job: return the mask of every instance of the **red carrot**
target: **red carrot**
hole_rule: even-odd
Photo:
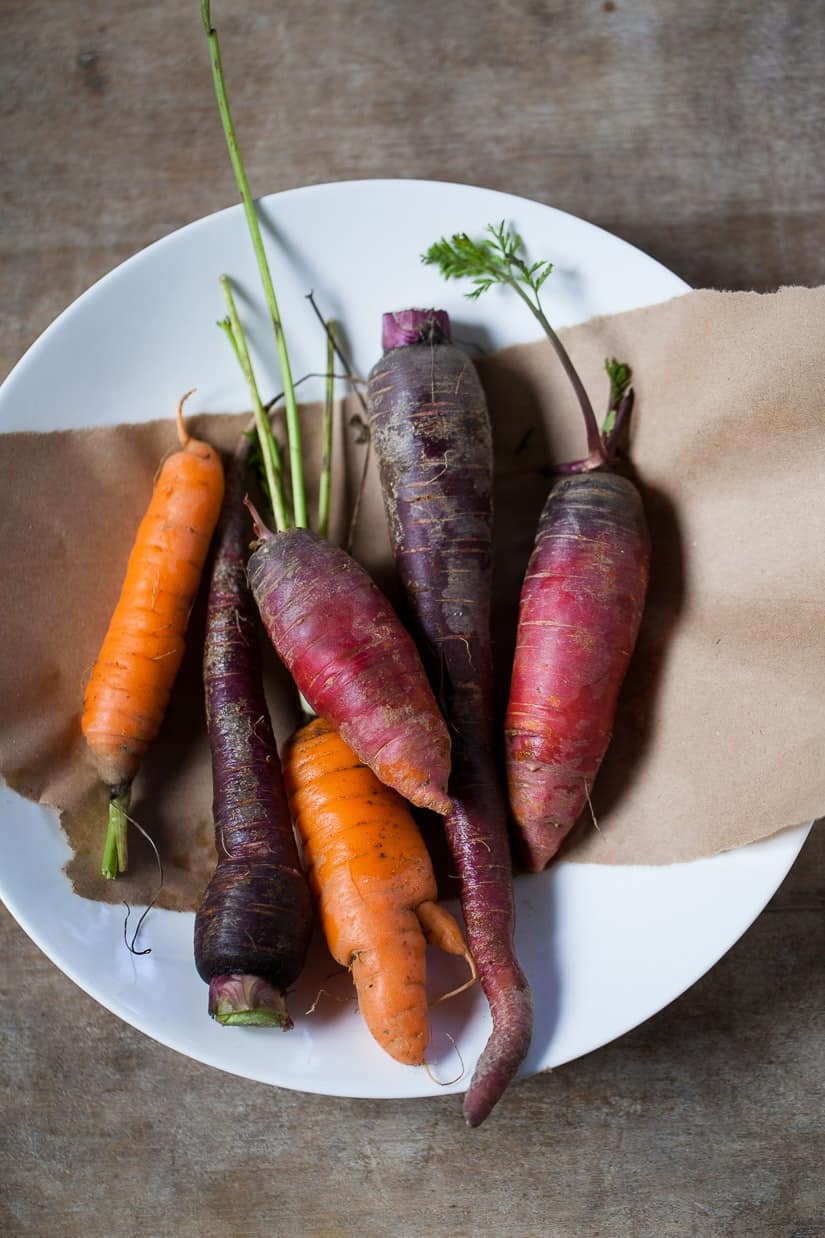
[[[447,787],[450,764],[450,738],[430,688],[417,651],[386,598],[363,569],[346,552],[305,529],[290,529],[272,535],[256,518],[256,532],[260,541],[248,564],[249,582],[267,633],[312,711],[330,720],[348,746],[385,783],[413,803],[443,814],[450,809]]]
[[[465,1100],[465,1116],[472,1126],[484,1120],[528,1052],[532,1026],[532,1002],[528,985],[516,959],[513,941],[514,911],[504,795],[497,772],[493,738],[492,665],[490,637],[492,443],[484,394],[469,357],[451,344],[449,318],[443,311],[413,311],[384,315],[384,354],[369,377],[368,400],[372,439],[380,467],[385,502],[398,570],[406,593],[414,631],[444,704],[453,742],[453,770],[449,786],[454,808],[445,821],[447,838],[461,882],[461,900],[470,949],[493,1016],[493,1032],[478,1063]]]
[[[209,985],[209,1011],[220,1023],[291,1026],[284,995],[302,969],[312,926],[312,899],[301,867],[284,789],[281,768],[263,690],[259,660],[256,610],[246,581],[246,515],[243,502],[247,446],[236,455],[228,481],[209,595],[204,663],[205,704],[213,770],[213,812],[218,862],[195,918],[195,960],[200,975]]]
[[[637,637],[649,575],[649,543],[640,496],[632,482],[611,472],[620,432],[633,404],[629,368],[614,361],[606,363],[612,386],[607,418],[600,433],[588,395],[563,345],[544,314],[539,293],[553,266],[545,261],[528,264],[522,256],[522,239],[501,225],[488,227],[488,237],[477,243],[462,233],[435,244],[424,259],[439,266],[446,278],[470,277],[476,298],[495,283],[508,285],[520,296],[543,327],[576,393],[587,430],[588,457],[560,467],[561,478],[552,488],[540,520],[536,542],[523,584],[513,675],[505,725],[508,782],[511,806],[528,868],[538,871],[550,861],[588,802],[591,787],[609,743],[619,690]]]
[[[649,553],[646,527],[639,493],[628,479],[600,469],[562,478],[552,487],[543,511],[521,594],[517,640],[505,727],[508,780],[511,807],[529,869],[539,871],[550,861],[587,804],[588,797],[609,742],[619,692],[637,636],[647,587]]]

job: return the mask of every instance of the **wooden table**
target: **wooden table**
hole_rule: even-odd
[[[486,1126],[472,1133],[462,1126],[457,1097],[401,1103],[337,1100],[285,1092],[223,1075],[168,1051],[114,1018],[65,978],[2,912],[2,1127],[0,1131],[0,1233],[19,1235],[334,1235],[454,1235],[811,1238],[825,1234],[823,829],[817,828],[778,894],[742,940],[701,982],[649,1023],[584,1059],[514,1087]],[[607,0],[379,3],[218,3],[214,7],[250,177],[257,193],[350,177],[419,177],[485,184],[542,200],[606,227],[653,254],[696,286],[761,289],[825,282],[825,76],[825,15],[821,3]],[[217,120],[197,2],[2,2],[2,79],[0,372],[5,373],[55,315],[112,266],[177,226],[237,200]]]

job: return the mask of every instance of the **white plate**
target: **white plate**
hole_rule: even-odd
[[[495,289],[477,306],[419,261],[419,254],[439,236],[504,220],[521,230],[532,254],[556,262],[545,300],[556,325],[666,300],[687,290],[686,283],[638,250],[579,219],[530,201],[467,186],[409,181],[337,183],[291,191],[262,200],[273,267],[296,375],[319,369],[319,327],[304,296],[314,289],[324,311],[344,323],[355,368],[365,374],[379,354],[381,312],[411,304],[439,304],[456,319],[462,339],[478,324],[489,346],[498,347],[538,336],[531,317],[507,293]],[[371,1042],[350,1002],[323,996],[314,1014],[305,1015],[321,987],[345,996],[348,977],[329,980],[318,955],[289,1001],[296,1026],[290,1034],[218,1027],[206,1015],[206,989],[193,969],[192,916],[153,910],[141,938],[153,953],[135,960],[123,948],[121,907],[92,903],[75,896],[61,870],[70,853],[53,814],[0,787],[0,804],[6,835],[0,894],[29,937],[76,983],[125,1021],[185,1055],[242,1076],[309,1092],[361,1097],[407,1097],[463,1090],[490,1028],[485,1001],[478,990],[436,1009],[430,1056],[441,1085],[424,1070],[398,1066]],[[568,864],[517,882],[518,948],[538,1002],[535,1036],[524,1073],[555,1066],[601,1046],[649,1017],[691,985],[737,940],[777,889],[804,841],[806,828],[719,857],[670,867],[604,867]],[[36,342],[0,389],[0,426],[4,430],[54,429],[156,417],[175,407],[181,388],[197,386],[192,409],[245,409],[248,398],[235,362],[214,324],[224,311],[217,278],[226,271],[249,293],[253,343],[265,389],[279,389],[254,263],[240,206],[193,223],[133,257],[81,296]],[[454,982],[454,968],[436,961],[434,987]],[[467,1070],[461,1076],[447,1031],[453,1032]]]

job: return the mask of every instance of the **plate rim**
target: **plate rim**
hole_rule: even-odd
[[[458,181],[385,177],[381,178],[350,178],[338,181],[327,181],[268,192],[253,198],[257,208],[264,207],[273,202],[295,197],[335,190],[356,191],[371,187],[389,188],[399,192],[402,187],[443,188],[471,193],[479,191],[532,207],[536,206],[576,224],[584,224],[587,228],[638,256],[681,285],[672,295],[676,296],[694,290],[690,284],[660,260],[618,235],[584,217],[547,203],[495,188]],[[66,317],[119,275],[123,268],[179,239],[183,233],[190,234],[222,216],[242,212],[242,204],[236,202],[190,220],[140,247],[99,276],[66,305],[58,313],[24,350],[0,383],[0,393],[40,346],[42,341],[47,341]]]
[[[263,1080],[253,1070],[246,1073],[191,1048],[185,1048],[158,1029],[145,1024],[142,1015],[129,1011],[126,1005],[79,976],[72,966],[58,960],[53,949],[44,944],[44,936],[7,888],[4,874],[0,871],[0,897],[17,923],[51,962],[92,999],[143,1034],[188,1058],[222,1071],[278,1087],[315,1094],[362,1099],[414,1099],[466,1089],[470,1073],[456,1084],[417,1093],[353,1091],[351,1085],[344,1092],[315,1079],[310,1088],[284,1081]],[[293,187],[260,195],[255,204],[265,209],[285,200],[334,192],[356,193],[378,188],[391,192],[448,191],[490,194],[503,201],[543,211],[600,235],[611,245],[618,245],[674,282],[674,297],[691,291],[690,285],[656,258],[599,225],[550,204],[498,189],[464,182],[403,178],[354,178]],[[183,234],[192,235],[221,217],[240,213],[243,207],[236,202],[187,222],[144,245],[103,273],[57,314],[24,351],[0,384],[0,401],[29,366],[36,364],[40,349],[58,332],[67,317],[121,276],[125,268],[136,265],[145,257],[179,241]],[[787,835],[787,850],[771,893],[752,913],[745,924],[704,963],[692,979],[663,1001],[657,998],[649,1011],[591,1046],[551,1064],[520,1072],[521,1077],[548,1071],[613,1042],[671,1004],[701,978],[731,949],[752,925],[786,877],[815,822],[778,832]],[[193,913],[161,912],[166,917],[194,917]],[[778,834],[747,846],[757,848],[778,838]],[[38,805],[53,821],[57,818],[53,809]],[[707,857],[689,864],[711,863],[721,857]],[[120,908],[111,904],[93,904],[119,913]],[[654,869],[659,867],[626,865],[621,869]],[[57,836],[67,848],[65,838],[57,825]],[[749,848],[738,848],[722,855],[731,855]],[[570,861],[566,861],[566,866],[589,867]]]

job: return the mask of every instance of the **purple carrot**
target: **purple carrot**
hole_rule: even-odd
[[[492,447],[490,422],[483,391],[470,359],[450,342],[450,320],[444,311],[409,310],[384,316],[383,356],[369,376],[368,399],[372,440],[379,463],[385,503],[396,562],[409,606],[414,630],[434,684],[438,687],[451,730],[453,763],[449,788],[454,808],[445,821],[447,839],[461,882],[461,900],[470,948],[493,1018],[493,1031],[475,1069],[463,1107],[470,1126],[482,1122],[510,1082],[528,1050],[532,1031],[532,997],[513,948],[514,908],[505,801],[494,750],[493,689],[490,625],[492,514]]]
[[[249,581],[266,631],[311,711],[329,720],[345,742],[379,779],[416,805],[444,814],[451,809],[447,789],[450,766],[450,737],[431,690],[415,644],[398,619],[392,607],[364,569],[344,551],[302,527],[271,534],[255,515],[259,544],[248,562]]]
[[[243,505],[245,467],[249,450],[244,445],[235,457],[228,481],[209,595],[204,662],[205,705],[213,772],[213,811],[218,864],[202,899],[195,921],[195,959],[199,974],[209,985],[209,1013],[223,1024],[291,1026],[284,995],[303,967],[312,927],[312,899],[300,863],[282,779],[280,763],[263,690],[259,660],[255,606],[248,587],[245,565],[247,515]]]

